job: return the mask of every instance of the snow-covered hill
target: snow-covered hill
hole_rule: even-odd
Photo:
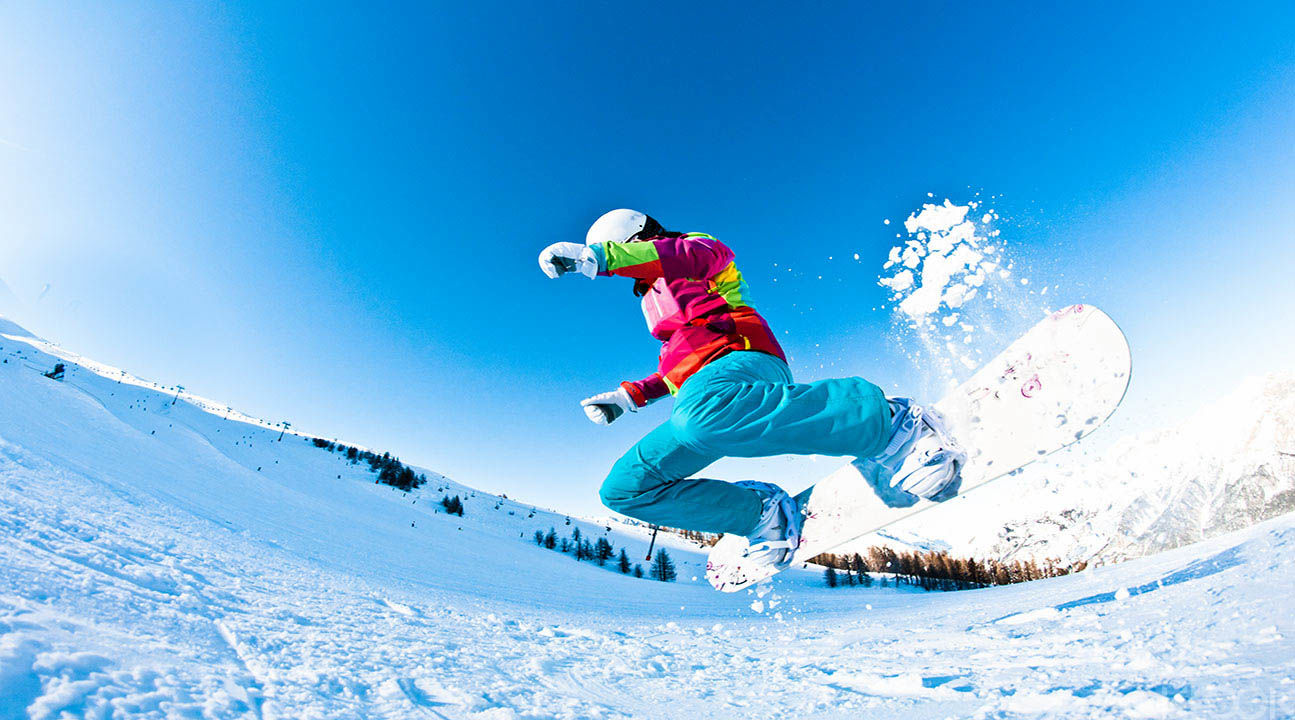
[[[1246,380],[1228,396],[1204,407],[1174,427],[1122,439],[1100,454],[1080,448],[979,496],[971,496],[941,510],[952,522],[929,522],[923,527],[906,528],[929,543],[934,538],[957,553],[1008,559],[1057,558],[1067,561],[1116,561],[1176,547],[1245,527],[1295,510],[1295,373],[1275,373]]]
[[[554,527],[569,533],[576,526],[592,537],[608,534],[611,522],[580,519],[476,490],[424,468],[429,484],[409,494],[378,483],[367,465],[347,462],[342,455],[315,447],[312,435],[244,415],[227,406],[169,386],[150,382],[64,350],[0,317],[0,389],[4,390],[0,437],[26,453],[38,448],[52,468],[80,473],[114,487],[128,487],[132,496],[182,505],[187,511],[241,533],[266,534],[280,544],[310,540],[351,543],[359,557],[384,557],[383,562],[414,574],[471,561],[489,565],[506,561],[520,540],[527,544],[535,530]],[[636,548],[641,559],[647,547],[646,529],[617,522],[617,545]],[[438,501],[446,494],[463,496],[467,511],[462,519],[441,514]],[[671,549],[693,556],[681,558],[688,568],[700,568],[698,547],[671,537],[663,540]],[[412,543],[447,546],[445,550],[426,557],[388,551]],[[68,368],[61,382],[42,376],[60,361]],[[472,581],[474,588],[490,587],[490,577]]]
[[[280,428],[76,357],[4,322],[0,335],[0,718],[125,717],[401,718],[991,717],[1068,716],[1118,717],[1285,716],[1295,710],[1295,629],[1285,603],[1295,590],[1295,516],[1287,515],[1261,525],[1159,555],[1052,580],[971,592],[932,594],[886,588],[828,590],[811,571],[791,571],[754,595],[715,594],[699,576],[703,556],[675,538],[666,539],[681,566],[679,583],[630,578],[533,545],[529,535],[550,525],[567,534],[566,516],[473,491],[434,474],[429,485],[408,495],[374,482],[372,473]],[[573,520],[577,527],[642,557],[647,542],[641,528]],[[435,511],[440,488],[467,496],[463,519]],[[69,366],[61,383],[41,375],[60,359]]]

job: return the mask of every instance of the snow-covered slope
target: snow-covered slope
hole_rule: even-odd
[[[567,533],[575,526],[593,537],[610,533],[608,526],[564,515],[474,490],[426,469],[429,485],[407,494],[376,482],[367,464],[350,464],[340,455],[315,447],[310,436],[241,414],[222,404],[141,379],[59,348],[0,318],[0,373],[1,404],[0,438],[24,453],[40,448],[40,456],[53,469],[73,472],[139,499],[144,506],[155,500],[174,506],[232,532],[268,538],[301,554],[320,552],[314,542],[349,544],[361,566],[378,557],[387,567],[418,576],[467,563],[506,564],[518,544],[529,544],[534,530],[554,527]],[[640,559],[648,546],[644,528],[617,524],[617,545],[635,548]],[[439,499],[446,494],[461,494],[468,509],[462,520],[439,513]],[[694,545],[667,537],[668,546],[681,552],[686,568],[697,569],[703,561]],[[475,591],[494,589],[494,572],[470,580],[450,574],[436,584],[442,587],[463,580]],[[61,360],[68,367],[63,381],[54,381],[42,376]],[[434,552],[390,551],[411,544],[440,550]]]
[[[474,491],[439,477],[410,495],[374,483],[372,474],[288,432],[230,414],[217,403],[198,403],[107,368],[67,360],[74,357],[5,324],[0,335],[0,453],[0,718],[125,717],[406,718],[986,717],[1031,716],[1188,717],[1257,710],[1279,716],[1292,710],[1295,652],[1286,600],[1295,590],[1295,517],[1288,515],[1253,528],[1160,555],[1053,580],[972,592],[933,594],[887,588],[827,590],[810,572],[786,572],[760,597],[714,594],[698,576],[702,556],[667,538],[681,566],[680,582],[668,584],[626,577],[533,545],[530,534],[551,525],[567,533],[564,516],[476,493],[462,519],[433,511],[442,487],[471,497]],[[640,529],[574,522],[642,558],[646,539]],[[58,354],[70,367],[62,383],[44,377]]]
[[[908,528],[914,534],[938,540],[957,553],[1004,558],[1057,558],[1066,561],[1112,561],[1158,552],[1248,526],[1295,510],[1295,373],[1276,373],[1246,380],[1228,396],[1201,409],[1179,425],[1123,439],[1098,455],[1078,449],[978,497],[971,496],[943,511],[953,521]]]

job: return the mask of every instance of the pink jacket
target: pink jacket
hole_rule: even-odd
[[[754,350],[786,358],[768,325],[750,304],[750,290],[734,262],[734,252],[712,236],[703,233],[669,234],[627,243],[608,242],[590,246],[599,257],[600,275],[618,275],[637,279],[636,290],[642,294],[642,308],[650,333],[662,342],[658,371],[639,381],[621,383],[640,407],[667,394],[674,394],[688,377],[710,362],[735,350]]]

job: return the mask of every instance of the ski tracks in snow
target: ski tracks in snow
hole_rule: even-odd
[[[182,553],[181,538],[160,537],[139,507],[128,507],[122,498],[87,478],[72,476],[0,440],[0,499],[6,511],[0,521],[0,587],[9,589],[0,599],[0,717],[29,715],[33,718],[90,715],[138,716],[180,714],[235,716],[249,707],[238,699],[249,694],[240,684],[239,665],[216,645],[203,646],[202,637],[218,637],[211,617],[236,610],[239,599],[210,580],[218,568],[198,570]],[[69,514],[67,502],[85,503],[93,512]],[[187,656],[190,662],[176,663],[176,656]]]
[[[871,594],[897,603],[877,610],[822,619],[785,606],[785,621],[761,617],[642,624],[573,606],[571,613],[532,612],[380,585],[302,562],[204,519],[183,516],[135,497],[130,503],[89,480],[14,461],[12,446],[0,471],[0,490],[9,513],[0,522],[4,586],[23,590],[0,601],[0,716],[28,713],[34,718],[85,715],[301,718],[467,718],[926,717],[930,716],[1041,717],[1060,713],[1093,717],[1175,717],[1236,706],[1231,690],[1262,678],[1260,668],[1293,674],[1289,621],[1269,603],[1226,582],[1210,587],[1203,609],[1156,601],[1158,594],[1183,583],[1217,577],[1258,556],[1278,578],[1289,561],[1295,527],[1262,535],[1248,552],[1225,548],[1200,560],[1153,563],[1130,587],[1111,589],[1110,570],[995,590],[926,595]],[[67,499],[95,507],[95,512],[68,516]],[[1236,623],[1259,630],[1237,634]]]

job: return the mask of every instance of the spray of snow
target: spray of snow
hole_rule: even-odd
[[[955,205],[947,198],[942,205],[926,204],[904,222],[908,237],[891,249],[883,269],[887,272],[878,282],[893,291],[891,299],[914,328],[933,326],[938,322],[950,327],[956,320],[956,310],[977,296],[989,277],[1000,270],[1001,245],[992,241],[1000,231],[986,229],[996,216],[992,211],[982,214],[982,228],[966,215],[980,204],[974,201],[966,205]],[[1005,278],[1011,274],[1004,270],[998,274]]]
[[[980,365],[1012,337],[1011,333],[1028,325],[1044,310],[1023,299],[1030,294],[1020,290],[1029,280],[1013,281],[1014,265],[997,224],[1001,217],[978,198],[960,205],[947,198],[942,204],[926,203],[907,218],[883,266],[878,283],[887,289],[896,327],[896,338],[905,354],[940,386],[951,387]]]

